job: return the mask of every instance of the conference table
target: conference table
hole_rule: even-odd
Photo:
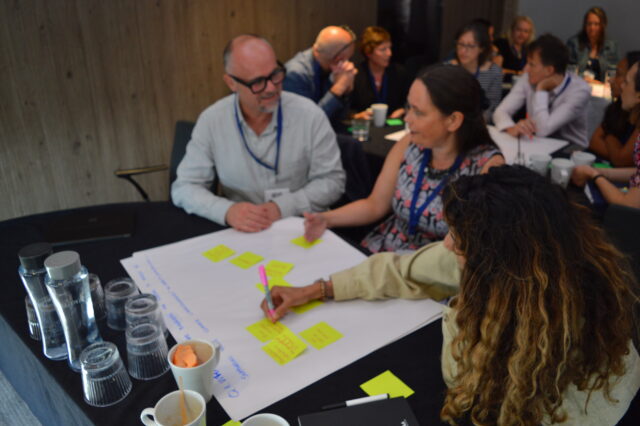
[[[132,380],[134,388],[126,399],[110,407],[98,408],[90,406],[83,401],[80,373],[72,372],[65,361],[51,361],[44,357],[40,343],[29,338],[24,301],[26,293],[17,273],[17,251],[25,245],[43,240],[44,231],[54,223],[79,215],[132,215],[134,223],[133,234],[128,237],[74,243],[57,247],[56,251],[66,249],[77,251],[88,270],[98,275],[103,283],[126,274],[119,261],[135,252],[219,230],[221,226],[189,214],[167,202],[142,202],[98,206],[36,215],[0,222],[0,269],[4,283],[2,300],[0,304],[0,336],[3,346],[0,356],[0,367],[7,378],[43,425],[138,425],[141,409],[153,406],[164,395],[177,388],[170,371],[151,381]],[[416,392],[407,399],[421,425],[440,425],[439,415],[446,389],[440,371],[441,321],[437,320],[333,373],[261,411],[278,414],[296,426],[298,415],[317,411],[324,405],[365,396],[359,385],[389,369]],[[222,425],[230,419],[214,398],[207,405],[207,425]],[[104,340],[115,342],[126,361],[124,334],[102,327],[100,331]],[[633,419],[640,418],[640,400],[638,396],[621,424],[636,424]],[[172,346],[175,342],[170,335],[168,345]]]

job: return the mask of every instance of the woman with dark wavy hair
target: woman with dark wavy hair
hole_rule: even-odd
[[[374,255],[358,266],[332,275],[329,281],[321,279],[306,287],[274,287],[272,297],[277,307],[274,320],[281,318],[289,308],[322,298],[348,299],[425,298],[441,299],[454,295],[443,314],[442,373],[448,388],[440,418],[452,424],[465,419],[477,425],[538,425],[542,424],[613,425],[623,417],[640,385],[640,358],[632,341],[634,331],[633,308],[636,301],[636,283],[625,257],[608,242],[601,229],[594,224],[587,209],[571,202],[563,189],[526,168],[515,166],[493,167],[487,174],[462,177],[451,183],[444,195],[444,214],[450,228],[444,242],[431,244],[411,255],[399,256],[388,253]]]

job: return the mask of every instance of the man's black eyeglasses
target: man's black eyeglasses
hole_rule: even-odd
[[[275,85],[281,84],[286,75],[286,69],[283,64],[279,61],[277,61],[278,67],[269,75],[265,77],[258,77],[248,82],[235,76],[228,74],[233,80],[249,88],[253,94],[258,94],[264,91],[267,85],[267,81],[271,81]]]
[[[341,28],[347,32],[348,32],[351,37],[351,41],[342,47],[334,54],[332,58],[332,62],[335,62],[343,52],[347,50],[349,47],[355,44],[357,38],[355,34],[351,28],[346,25],[341,25],[340,28]]]

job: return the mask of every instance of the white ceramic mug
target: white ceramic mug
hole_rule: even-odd
[[[386,120],[388,108],[388,104],[379,103],[371,104],[371,108],[373,112],[373,122],[376,127],[384,127]]]
[[[544,154],[534,153],[529,156],[529,168],[543,176],[547,176],[549,165],[552,159],[550,155]]]
[[[571,159],[576,166],[581,165],[587,165],[591,166],[595,161],[596,157],[594,154],[582,151],[574,151],[571,155]]]
[[[567,187],[573,169],[575,165],[572,160],[561,158],[556,158],[551,161],[551,180],[565,188]]]
[[[147,426],[178,426],[182,425],[182,419],[180,403],[180,391],[175,391],[166,395],[157,402],[154,408],[145,408],[140,415],[140,420]],[[202,396],[195,391],[185,390],[185,405],[188,423],[184,426],[206,426],[206,404]]]
[[[242,422],[241,426],[290,426],[288,422],[283,418],[277,415],[273,414],[265,413],[261,413],[263,414],[258,414],[251,417]]]
[[[206,402],[210,400],[213,394],[213,374],[215,366],[218,364],[220,355],[219,349],[210,342],[203,340],[194,339],[175,344],[168,353],[168,360],[172,372],[177,384],[180,376],[182,378],[184,389],[196,391],[201,394]],[[178,345],[190,345],[196,354],[199,362],[198,366],[188,368],[176,366],[173,362],[173,357]]]

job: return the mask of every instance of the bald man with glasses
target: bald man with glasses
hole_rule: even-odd
[[[177,170],[177,179],[172,185],[171,194],[174,204],[192,213],[244,232],[256,232],[266,229],[276,220],[309,211],[321,211],[326,209],[341,196],[344,190],[345,179],[335,135],[326,116],[318,106],[301,96],[283,91],[281,87],[287,71],[277,59],[272,47],[265,39],[254,35],[240,35],[227,44],[223,56],[225,72],[223,79],[233,93],[210,106],[198,118],[184,157]],[[210,189],[217,175],[221,194],[214,195]]]
[[[349,103],[349,95],[353,90],[357,69],[350,60],[355,48],[356,36],[348,26],[329,26],[320,31],[313,46],[306,50],[298,53],[286,63],[287,73],[284,83],[284,89],[306,97],[317,103],[332,121],[339,120],[348,109]]]

